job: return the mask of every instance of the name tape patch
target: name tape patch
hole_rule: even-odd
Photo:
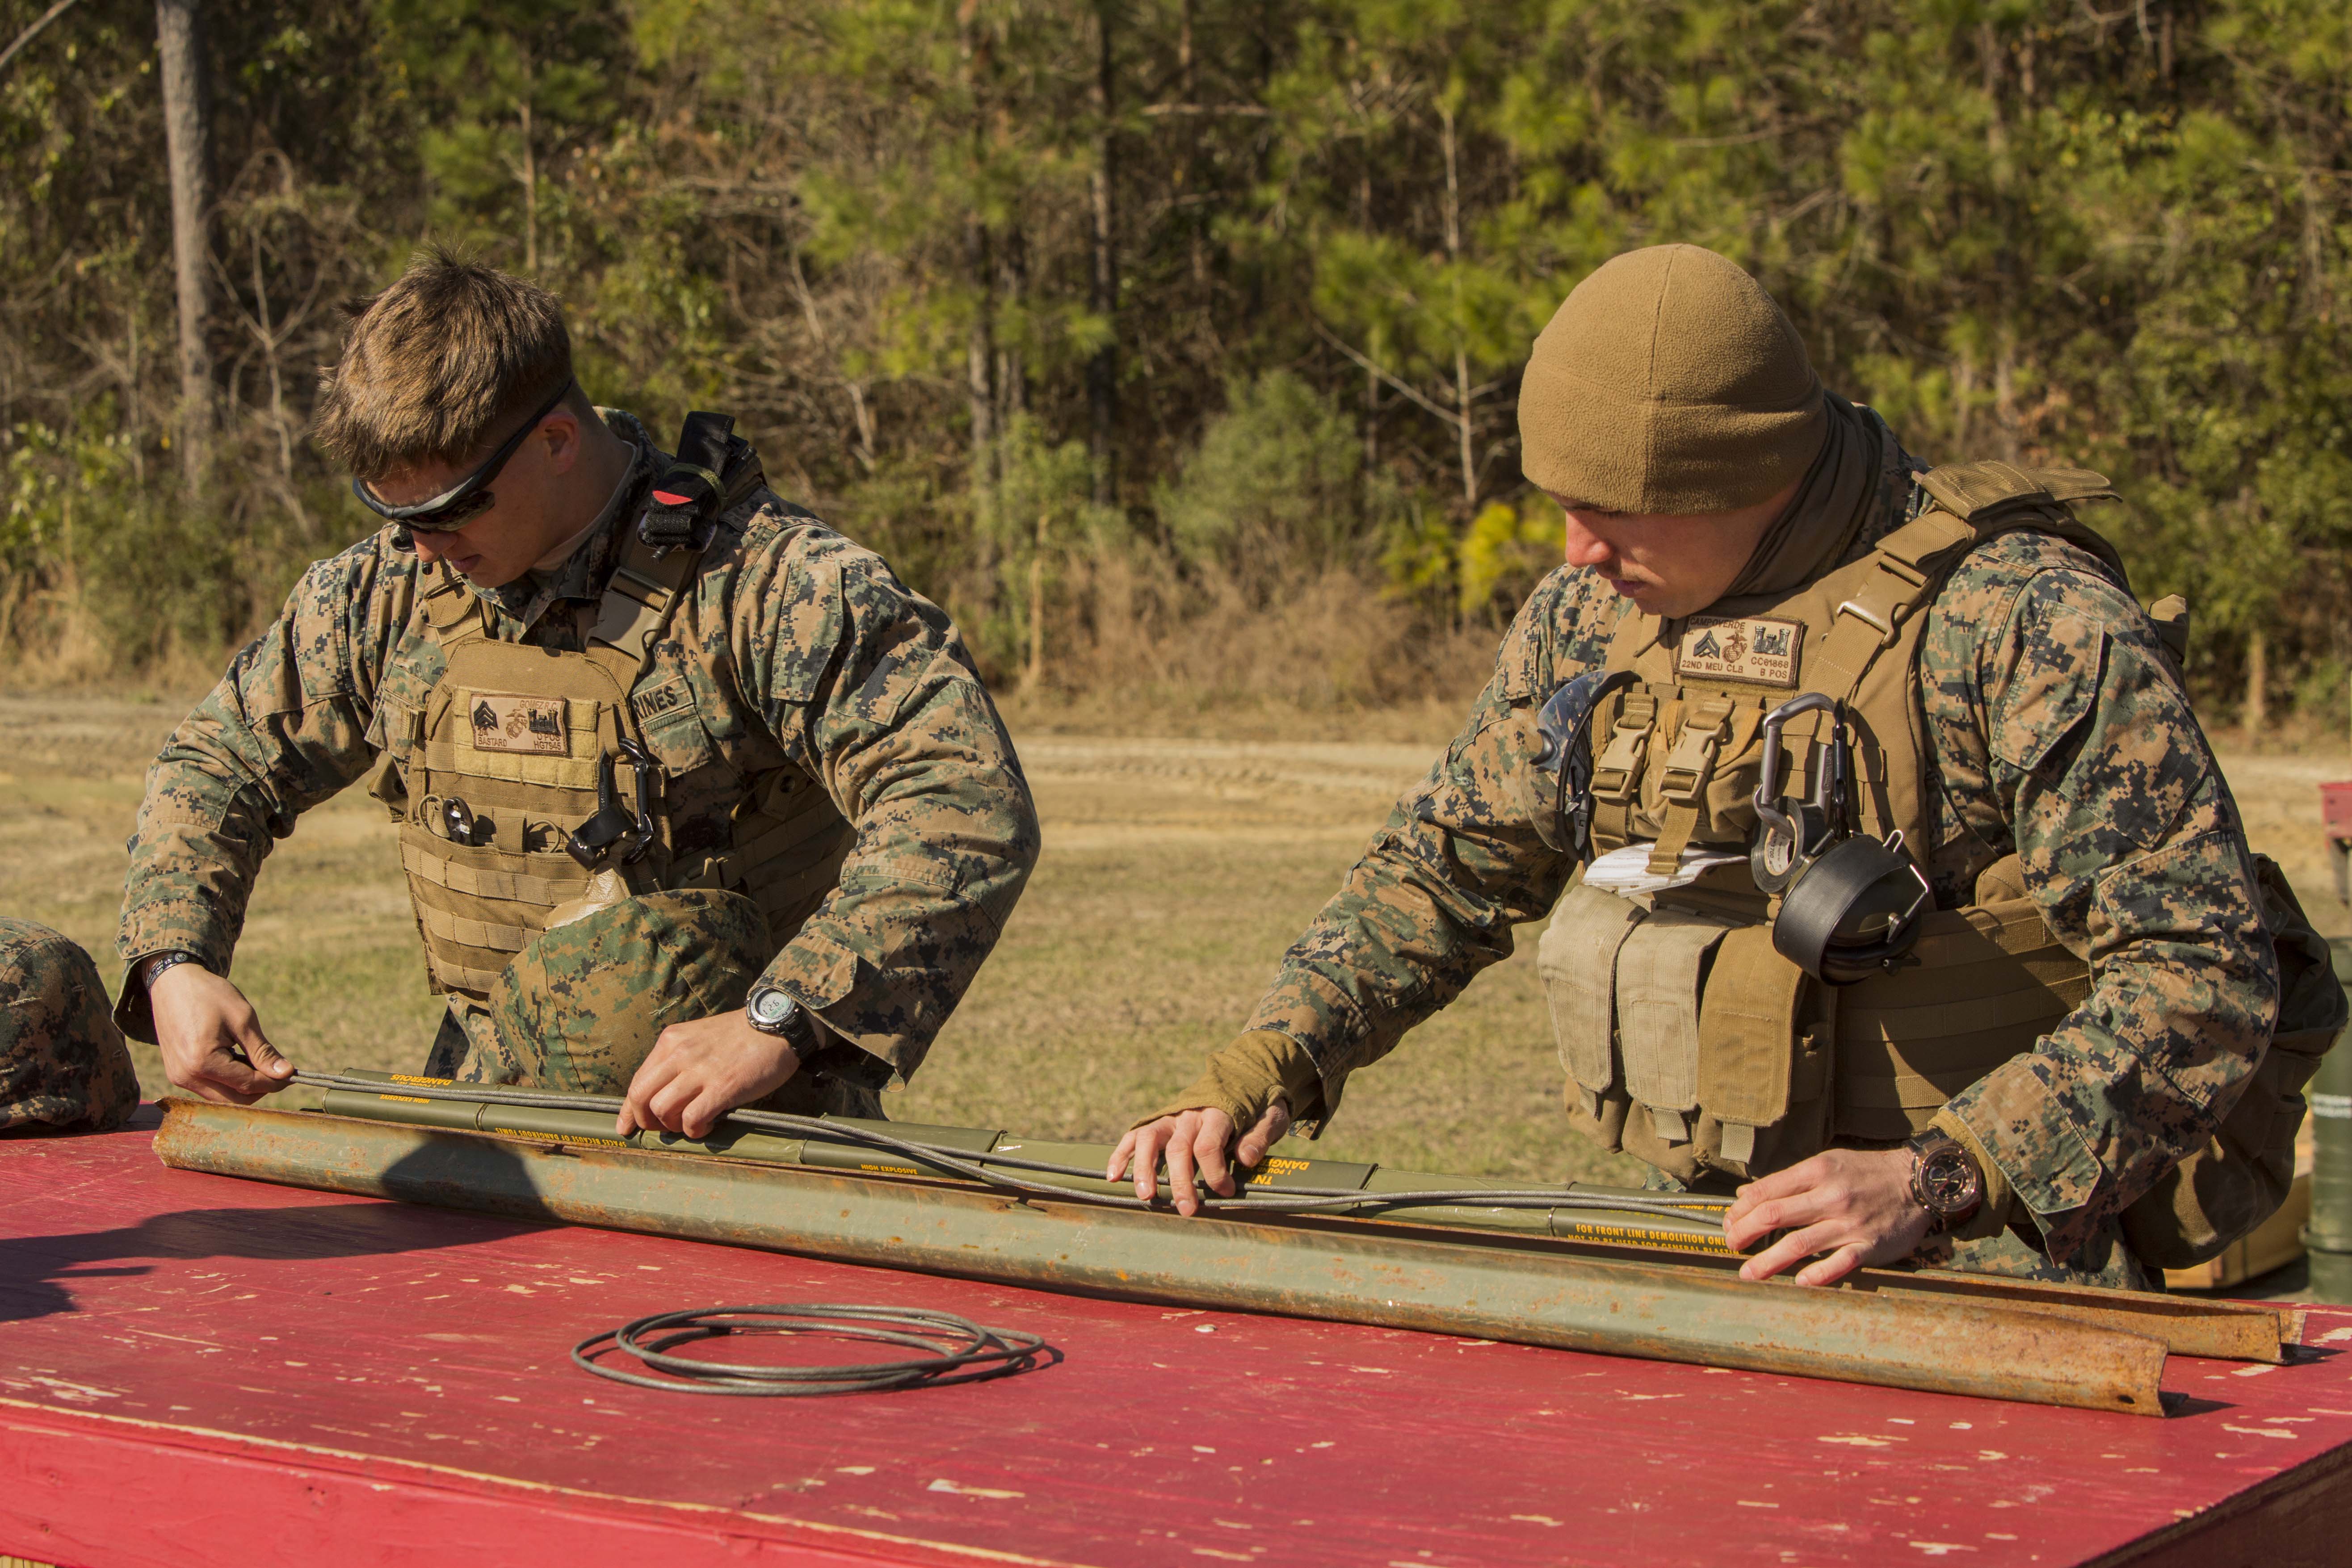
[[[676,676],[652,688],[634,693],[630,700],[635,711],[640,721],[649,721],[688,705],[691,699],[683,675]]]
[[[1804,629],[1801,623],[1778,619],[1711,616],[1693,616],[1683,633],[1676,658],[1677,675],[1782,688],[1795,688]]]
[[[473,749],[478,751],[544,755],[568,755],[567,701],[562,698],[515,694],[475,693],[471,699],[470,720]]]

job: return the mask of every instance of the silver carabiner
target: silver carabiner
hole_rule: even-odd
[[[1752,869],[1761,890],[1774,893],[1785,885],[1804,855],[1813,847],[1808,840],[1828,827],[1834,803],[1822,798],[1831,789],[1828,769],[1815,769],[1812,799],[1808,803],[1820,812],[1813,832],[1809,833],[1805,811],[1781,811],[1776,784],[1782,759],[1782,729],[1789,721],[1807,712],[1830,710],[1837,719],[1832,729],[1832,751],[1843,742],[1843,706],[1821,692],[1806,692],[1771,710],[1761,722],[1763,741],[1759,784],[1752,801],[1762,831],[1751,856]]]

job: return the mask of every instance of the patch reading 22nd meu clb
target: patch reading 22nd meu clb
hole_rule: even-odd
[[[545,755],[566,755],[569,750],[566,719],[566,701],[563,698],[516,694],[476,693],[470,697],[470,726],[474,750]]]
[[[1778,619],[1702,616],[1694,616],[1684,629],[1676,657],[1676,675],[1790,689],[1796,687],[1804,627],[1801,623]]]

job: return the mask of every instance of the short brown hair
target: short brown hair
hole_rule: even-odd
[[[364,481],[427,460],[455,465],[488,447],[502,421],[545,401],[573,377],[571,344],[559,300],[544,289],[436,246],[416,253],[398,281],[377,296],[344,307],[352,322],[338,364],[322,370],[312,436],[331,461]]]

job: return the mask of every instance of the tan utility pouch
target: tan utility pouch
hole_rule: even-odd
[[[1579,882],[1571,886],[1556,908],[1538,947],[1538,965],[1562,1065],[1568,1073],[1567,1100],[1571,1124],[1610,1151],[1619,1149],[1627,1102],[1617,1072],[1614,1027],[1616,960],[1621,947],[1647,913],[1631,901]]]
[[[1700,1096],[1713,1136],[1713,1165],[1729,1173],[1747,1178],[1818,1152],[1826,1142],[1832,1033],[1829,1018],[1818,1015],[1822,990],[1772,946],[1769,925],[1759,924],[1728,931],[1720,945],[1700,1013]]]
[[[2265,924],[2272,934],[2281,970],[2281,1002],[2272,1042],[2251,1080],[2216,1133],[2124,1213],[2122,1225],[2132,1251],[2155,1267],[2180,1269],[2208,1261],[2269,1217],[2283,1203],[2294,1179],[2294,1142],[2306,1110],[2302,1091],[2347,1022],[2345,993],[2334,974],[2328,945],[2314,931],[2275,862],[2260,854],[2254,857]]]
[[[1711,1170],[1745,1178],[1787,1150],[1792,1134],[1818,1149],[1827,1083],[1828,1030],[1802,1017],[1810,989],[1801,972],[1771,950],[1768,928],[1668,907],[1655,910],[1579,883],[1563,897],[1538,946],[1538,962],[1564,1068],[1570,1124],[1608,1150],[1626,1152],[1686,1183]]]

